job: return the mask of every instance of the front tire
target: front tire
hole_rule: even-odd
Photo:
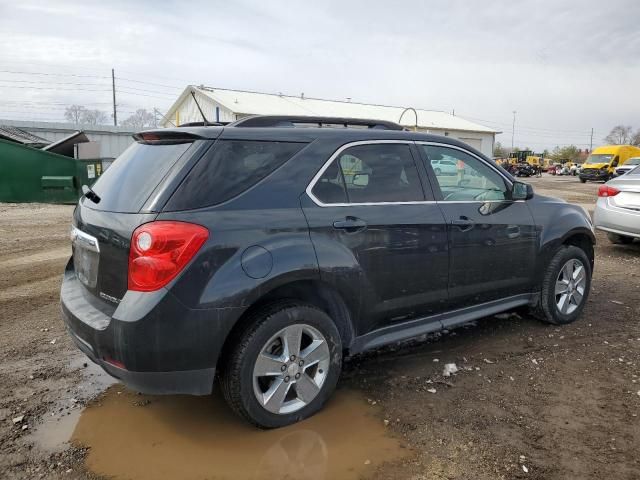
[[[580,182],[582,183],[586,183],[587,180],[584,178],[580,178]]]
[[[625,245],[630,244],[633,242],[634,238],[629,236],[621,235],[609,232],[608,231],[607,236],[607,237],[610,242],[614,244],[618,244]]]
[[[278,428],[297,422],[314,414],[321,409],[334,390],[340,374],[342,361],[342,346],[339,333],[334,323],[326,313],[311,305],[287,301],[272,304],[254,314],[245,330],[238,337],[237,344],[232,349],[223,367],[220,380],[226,401],[236,413],[260,428]]]
[[[564,245],[556,252],[549,264],[543,278],[540,297],[538,304],[533,310],[533,314],[541,320],[551,324],[560,325],[572,323],[580,316],[586,304],[590,290],[592,270],[590,260],[584,251],[578,247]]]

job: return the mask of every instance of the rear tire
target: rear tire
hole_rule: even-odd
[[[246,328],[238,337],[223,366],[220,381],[225,399],[234,411],[249,422],[261,428],[276,428],[289,425],[311,416],[321,409],[334,390],[340,375],[342,360],[342,346],[339,333],[334,323],[326,313],[311,305],[289,301],[282,301],[271,304],[253,314]]]
[[[591,283],[591,263],[586,253],[576,246],[563,245],[555,254],[549,264],[543,278],[540,297],[538,303],[533,309],[532,313],[542,321],[556,325],[560,325],[572,323],[580,316],[587,302]]]
[[[621,235],[609,232],[608,231],[607,236],[607,237],[610,242],[614,244],[618,244],[625,245],[630,244],[633,242],[634,238],[629,236]]]

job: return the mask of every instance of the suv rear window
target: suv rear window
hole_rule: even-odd
[[[128,213],[138,213],[145,202],[164,177],[178,160],[193,143],[188,143],[156,145],[143,144],[136,142],[123,152],[101,176],[92,187],[101,200],[96,204],[89,202],[90,208],[99,210]]]
[[[189,173],[167,204],[164,210],[180,210],[200,208],[221,203],[234,197],[245,191],[266,177],[292,157],[307,144],[300,143],[268,141],[220,140],[203,157]]]

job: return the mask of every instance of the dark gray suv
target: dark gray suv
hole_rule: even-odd
[[[527,305],[542,320],[560,325],[576,320],[586,304],[594,262],[594,236],[591,221],[583,209],[556,199],[535,195],[530,186],[517,181],[482,154],[455,139],[406,131],[393,123],[361,120],[281,117],[252,117],[227,126],[188,127],[144,132],[135,136],[136,142],[86,192],[74,211],[72,231],[73,255],[66,268],[61,291],[62,315],[75,342],[90,358],[127,385],[145,393],[210,394],[217,376],[229,405],[246,419],[262,428],[280,427],[310,416],[321,408],[337,384],[344,356]],[[433,163],[446,158],[464,166],[455,174],[434,171]]]

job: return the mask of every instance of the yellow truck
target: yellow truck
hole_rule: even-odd
[[[629,145],[609,145],[598,147],[593,150],[584,163],[582,170],[579,175],[580,181],[584,183],[589,180],[594,180],[607,181],[613,176],[616,167],[623,165],[629,158],[640,156],[640,148]]]

